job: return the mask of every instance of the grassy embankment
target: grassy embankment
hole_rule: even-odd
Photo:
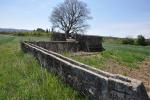
[[[78,93],[68,86],[59,81],[59,78],[47,72],[46,70],[42,69],[35,59],[31,56],[27,54],[25,54],[20,50],[19,43],[19,39],[23,39],[23,37],[21,38],[19,38],[11,36],[0,35],[0,100],[4,100],[8,99],[17,100],[23,99],[28,100],[32,99],[35,100],[77,100],[86,99],[78,94]],[[31,38],[33,39],[40,40],[37,38]]]

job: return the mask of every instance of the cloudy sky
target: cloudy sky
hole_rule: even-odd
[[[89,29],[86,34],[90,34],[108,36],[127,37],[135,37],[139,34],[141,34],[147,37],[148,38],[150,38],[150,0],[84,0],[82,1],[86,2],[91,12],[91,15],[93,18],[89,23],[91,27]],[[31,29],[35,29],[39,27],[46,29],[46,28],[50,28],[51,25],[49,21],[49,17],[51,14],[52,9],[58,4],[64,0],[0,0],[0,27],[3,28]]]

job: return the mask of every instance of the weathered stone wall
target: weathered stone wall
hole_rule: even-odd
[[[23,43],[25,42],[21,43],[21,47],[24,52],[27,52],[33,55],[37,58],[39,62],[43,67],[48,69],[48,71],[52,72],[59,76],[63,81],[67,83],[82,94],[86,95],[87,97],[88,95],[91,100],[149,100],[148,97],[147,93],[144,86],[142,82],[137,80],[126,77],[125,77],[118,75],[111,74],[91,67],[78,62],[63,56],[57,53],[50,51],[47,50],[41,47],[34,45],[30,43]]]
[[[66,41],[66,35],[63,33],[53,32],[51,36],[51,40],[54,41]]]
[[[98,52],[103,50],[104,49],[102,45],[102,37],[98,36],[86,35],[77,34],[75,37],[72,37],[76,39],[77,42],[78,40],[80,48],[82,51],[86,51],[90,52],[94,51]],[[66,41],[66,37],[65,34],[61,33],[53,33],[51,37],[52,39],[52,41]]]
[[[63,52],[75,52],[79,51],[80,47],[79,49],[79,45],[78,42],[75,41],[75,42],[59,41],[55,41],[47,42],[42,41],[38,42],[30,42],[30,43],[37,45],[46,49],[49,50],[56,52],[62,53]]]
[[[79,51],[92,52],[99,52],[103,50],[101,43],[98,44],[98,43],[94,45],[91,44],[95,42],[94,40],[93,42],[93,39],[90,39],[90,37],[85,38],[88,40],[91,40],[90,42],[88,41],[84,42],[80,41],[80,43],[77,41],[72,42],[62,41],[52,41],[48,42],[44,41],[36,42],[31,42],[29,43],[35,44],[44,48],[52,51],[61,53],[62,52],[75,52]]]
[[[84,51],[89,51],[94,52],[92,51],[96,52],[95,51],[97,52],[98,51],[102,51],[103,50],[102,41],[102,37],[96,36],[85,35],[78,38],[78,39],[80,46],[80,48]]]

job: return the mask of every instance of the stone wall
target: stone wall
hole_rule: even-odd
[[[61,53],[64,52],[75,52],[79,51],[90,52],[99,52],[103,50],[102,45],[101,43],[97,43],[96,45],[95,40],[94,42],[92,38],[91,40],[90,37],[85,38],[90,41],[82,42],[81,40],[80,42],[76,41],[71,42],[65,41],[52,41],[48,42],[44,41],[36,42],[28,42],[39,46],[40,46],[44,48],[52,51]],[[95,45],[92,44],[94,44],[95,42]]]
[[[75,52],[79,51],[80,47],[79,49],[79,45],[78,42],[75,41],[75,42],[59,41],[55,41],[47,42],[42,41],[38,42],[30,42],[30,43],[37,45],[46,49],[49,50],[56,52],[62,53],[63,52]]]
[[[63,81],[67,83],[82,94],[87,96],[92,100],[149,100],[148,97],[147,93],[144,86],[142,82],[137,80],[122,76],[108,73],[91,67],[78,62],[71,59],[63,56],[59,54],[45,49],[36,45],[29,43],[27,43],[23,42],[22,44],[21,42],[21,47],[24,52],[27,52],[33,55],[39,62],[44,68],[47,68],[47,70],[59,76]]]
[[[94,52],[92,51],[96,52],[94,51],[98,52],[104,50],[103,46],[102,45],[102,37],[98,36],[86,35],[77,34],[77,35],[73,37],[77,41],[79,42],[79,46],[82,51]],[[51,37],[52,39],[52,41],[66,41],[66,37],[65,34],[61,33],[53,33]]]
[[[89,52],[89,51],[92,52],[102,51],[104,49],[102,45],[102,37],[89,35],[86,35],[82,36],[77,38],[79,39],[77,39],[79,42],[81,50]]]
[[[63,33],[53,32],[51,36],[51,40],[54,41],[66,41],[66,35]]]

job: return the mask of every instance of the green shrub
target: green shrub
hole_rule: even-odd
[[[145,37],[141,35],[138,35],[137,43],[138,45],[142,45],[142,46],[146,45]]]
[[[26,36],[27,34],[27,32],[15,32],[14,35],[21,36]]]
[[[35,31],[40,32],[45,32],[45,30],[41,28],[37,28],[37,30]]]
[[[122,44],[128,44],[133,45],[134,43],[134,39],[130,38],[126,38],[122,40]]]

